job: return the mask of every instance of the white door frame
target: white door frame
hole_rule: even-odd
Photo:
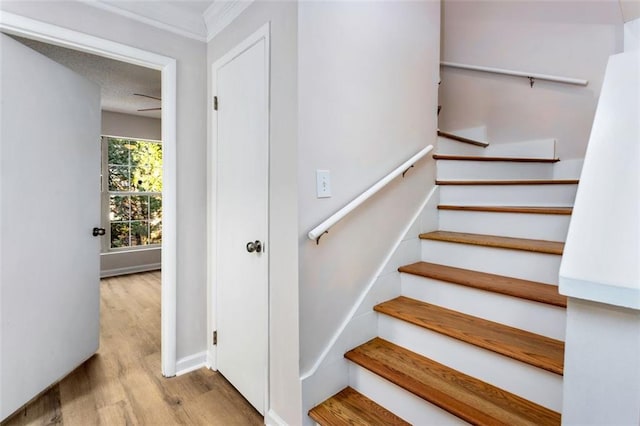
[[[176,97],[177,75],[175,59],[128,46],[123,44],[67,29],[7,12],[1,11],[0,16],[0,29],[7,33],[85,52],[161,71],[162,109],[163,169],[163,221],[161,289],[161,354],[162,374],[166,377],[176,376],[176,292],[177,204],[177,194],[176,135],[177,131],[176,114]]]
[[[210,102],[211,112],[211,133],[208,146],[207,163],[208,182],[207,197],[207,260],[207,329],[208,335],[207,364],[212,370],[217,370],[216,353],[216,348],[212,343],[213,332],[216,328],[217,317],[216,319],[217,263],[216,231],[217,221],[216,213],[217,187],[217,115]],[[217,94],[217,70],[264,38],[266,51],[265,68],[267,82],[266,86],[269,106],[266,133],[268,144],[270,143],[270,24],[269,21],[255,32],[228,52],[211,65],[211,101]],[[270,338],[269,329],[270,307],[268,302],[267,311],[267,345],[265,349],[267,356],[266,386],[265,393],[265,414],[269,411],[269,357]],[[267,299],[270,300],[270,287],[269,276],[267,276]],[[269,241],[267,237],[267,246]]]

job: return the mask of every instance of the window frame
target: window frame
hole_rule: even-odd
[[[121,191],[109,191],[109,184],[108,139],[112,138],[153,143],[163,145],[161,140],[150,139],[125,136],[119,136],[103,134],[100,137],[101,161],[100,178],[101,186],[101,216],[102,226],[105,230],[104,238],[101,239],[101,254],[114,253],[120,253],[132,251],[156,250],[162,248],[162,242],[135,246],[130,245],[125,247],[111,247],[111,230],[110,209],[110,198],[112,195],[119,196],[155,196],[160,197],[161,203],[163,202],[163,192]],[[163,219],[161,215],[161,230],[162,228]],[[163,153],[163,162],[164,160],[164,151]]]

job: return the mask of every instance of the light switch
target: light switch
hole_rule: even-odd
[[[329,170],[316,170],[317,194],[317,198],[326,198],[331,197],[330,172]]]

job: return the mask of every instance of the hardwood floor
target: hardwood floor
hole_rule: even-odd
[[[263,425],[263,417],[219,374],[204,368],[181,376],[167,379],[160,374],[160,271],[102,279],[101,285],[101,340],[99,352],[61,381],[2,424],[2,426],[33,425],[76,425],[80,426],[103,425]]]

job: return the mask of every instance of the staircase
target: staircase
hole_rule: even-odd
[[[512,148],[505,157],[496,148],[485,154],[486,142],[439,132],[439,147],[456,154],[437,154],[437,183],[440,187],[439,230],[420,234],[423,261],[400,267],[402,296],[377,304],[374,309],[378,314],[378,337],[348,351],[344,357],[350,361],[349,387],[310,410],[309,416],[320,425],[393,425],[416,424],[543,425],[560,424],[566,298],[557,292],[558,271],[578,180],[553,180],[553,166],[558,159],[514,155]],[[464,146],[446,149],[448,143]]]

